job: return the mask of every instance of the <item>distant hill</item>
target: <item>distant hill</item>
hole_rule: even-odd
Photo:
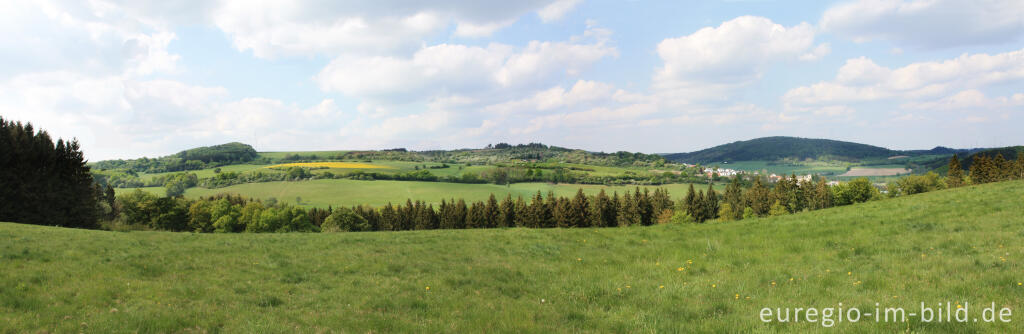
[[[821,159],[826,158],[840,160],[857,160],[867,158],[875,158],[899,155],[905,152],[870,145],[826,139],[817,139],[777,136],[779,137],[766,137],[743,141],[739,141],[689,153],[677,153],[664,155],[666,159],[671,161],[703,164],[717,162],[792,159]]]
[[[156,173],[195,170],[216,166],[249,162],[259,158],[259,154],[251,145],[235,142],[225,144],[189,149],[172,155],[156,158],[150,158],[107,160],[92,163],[91,167],[101,170],[124,170],[134,172]]]
[[[990,157],[994,157],[998,154],[1002,154],[1005,159],[1010,160],[1016,160],[1020,156],[1024,155],[1024,146],[1012,146],[1008,147],[996,148],[973,150],[972,152],[958,152],[962,168],[965,171],[969,169],[973,162],[974,158],[980,155],[985,155]],[[924,165],[936,173],[944,175],[948,172],[948,168],[949,158],[937,159]]]
[[[259,157],[257,151],[250,145],[237,142],[230,142],[232,143],[188,149],[174,155],[186,161],[191,160],[197,160],[205,163],[216,162],[225,162],[230,163],[251,161]]]

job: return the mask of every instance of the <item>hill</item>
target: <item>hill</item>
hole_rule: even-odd
[[[259,158],[259,155],[251,145],[235,142],[224,144],[190,149],[182,151],[173,155],[156,158],[150,158],[107,160],[91,163],[91,167],[101,170],[121,170],[133,173],[157,173],[204,169],[208,167],[212,167],[249,162]]]
[[[197,160],[206,163],[216,162],[233,163],[245,162],[252,161],[260,156],[257,152],[251,145],[235,142],[230,143],[205,147],[194,148],[177,153],[175,156],[183,160]]]
[[[901,152],[870,145],[826,139],[817,139],[777,136],[779,137],[766,137],[743,141],[739,141],[689,153],[677,153],[664,155],[667,160],[679,162],[708,164],[718,162],[772,160],[791,159],[795,160],[814,159],[855,160],[867,158],[882,158],[901,154]]]
[[[1019,155],[1024,155],[1024,146],[1011,146],[1008,147],[972,150],[973,153],[963,154],[967,152],[959,152],[961,165],[963,170],[967,171],[973,163],[975,157],[982,155],[993,157],[1001,153],[1005,159],[1012,160],[1016,160]],[[944,176],[948,171],[949,158],[937,159],[926,164],[929,169]]]
[[[972,186],[785,216],[720,223],[596,229],[505,229],[323,234],[202,234],[159,232],[107,232],[0,223],[0,321],[9,332],[517,332],[833,332],[1023,332],[1024,322],[925,323],[912,316],[905,322],[835,322],[833,329],[811,322],[763,324],[758,318],[762,308],[807,307],[874,310],[875,303],[917,312],[921,303],[966,305],[972,317],[980,317],[983,306],[1011,307],[1016,321],[1024,298],[1024,218],[1019,214],[1024,182],[1016,181]]]

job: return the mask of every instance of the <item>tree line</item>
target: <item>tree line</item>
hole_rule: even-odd
[[[889,196],[909,195],[950,188],[954,188],[968,185],[1024,179],[1024,159],[1019,154],[1016,160],[1008,160],[1000,153],[996,153],[993,157],[986,154],[977,154],[971,157],[972,162],[970,166],[969,173],[965,173],[958,155],[954,154],[949,161],[947,175],[943,177],[934,172],[930,172],[923,175],[912,175],[904,176],[889,185]]]
[[[77,140],[66,141],[59,138],[55,144],[47,132],[34,129],[32,125],[9,121],[0,117],[0,221],[88,228],[96,228],[100,209],[97,198],[104,194],[94,183]]]

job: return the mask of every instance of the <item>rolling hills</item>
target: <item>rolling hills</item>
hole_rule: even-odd
[[[704,164],[718,162],[771,160],[790,159],[796,160],[829,158],[837,160],[851,160],[895,156],[901,153],[886,148],[856,143],[825,139],[815,139],[777,136],[779,137],[766,137],[720,145],[702,150],[688,153],[677,153],[664,155],[667,159],[672,161]]]
[[[940,146],[927,150],[893,150],[881,147],[845,141],[779,136],[774,137],[765,137],[725,144],[693,152],[662,154],[669,161],[704,164],[740,161],[766,161],[789,160],[793,161],[810,160],[833,160],[855,162],[866,160],[884,160],[891,157],[908,156],[949,156],[956,153],[965,154],[979,151],[984,149],[956,149]]]
[[[1024,181],[1015,181],[965,187],[798,214],[736,222],[599,229],[507,229],[321,234],[201,234],[158,232],[112,232],[0,223],[0,319],[4,332],[524,332],[860,332],[1024,332],[1019,311],[1024,302]],[[905,323],[841,322],[828,329],[820,323],[762,323],[758,315],[764,307],[855,307],[871,311],[878,302],[884,307],[918,308],[921,303],[967,305],[975,317],[990,303],[1013,309],[1012,323],[925,323],[914,317]]]

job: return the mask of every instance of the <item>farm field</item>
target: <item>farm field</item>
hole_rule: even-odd
[[[846,165],[832,164],[822,162],[800,163],[778,163],[767,161],[734,161],[736,162],[709,164],[706,166],[710,167],[716,166],[723,168],[754,172],[765,170],[769,173],[773,173],[781,175],[788,175],[792,174],[803,175],[810,174],[833,175],[837,175],[846,171]]]
[[[888,176],[892,176],[911,173],[911,171],[905,168],[873,168],[853,167],[849,171],[837,176],[843,177],[847,177]]]
[[[396,204],[403,203],[408,199],[425,201],[436,205],[443,199],[462,198],[468,201],[486,200],[492,193],[500,199],[511,193],[512,197],[523,196],[526,201],[540,190],[546,197],[547,191],[554,191],[557,196],[572,196],[581,188],[588,194],[597,194],[603,187],[610,197],[615,190],[621,195],[626,191],[634,191],[637,186],[613,186],[539,183],[518,183],[507,186],[490,184],[470,184],[435,182],[378,180],[374,181],[339,179],[323,179],[306,181],[250,183],[212,189],[196,187],[187,190],[185,196],[191,198],[227,193],[236,194],[265,200],[271,198],[296,205],[296,197],[301,197],[302,202],[297,204],[307,207],[350,206],[362,204],[381,207],[389,202]],[[673,199],[680,198],[686,194],[689,184],[670,184],[659,186],[668,190]],[[162,187],[139,188],[161,196],[165,193]],[[117,194],[122,194],[136,189],[115,189]],[[695,189],[706,190],[707,185],[695,185]],[[724,185],[716,185],[716,191],[724,191]],[[652,191],[657,186],[646,186]]]
[[[347,169],[372,169],[391,168],[386,166],[369,163],[353,162],[344,162],[326,161],[324,162],[311,162],[289,163],[278,164],[266,166],[265,168],[288,168],[292,167],[309,168]]]
[[[291,155],[308,156],[315,155],[320,158],[326,158],[344,154],[351,151],[345,150],[332,150],[328,151],[295,151],[267,152],[260,152],[258,153],[260,157],[268,158],[273,159],[281,159],[287,156]]]
[[[255,332],[274,333],[343,331],[348,332],[837,332],[850,333],[909,332],[1024,332],[1020,309],[1024,301],[1024,182],[1014,181],[953,189],[786,216],[721,223],[594,229],[513,229],[311,234],[204,234],[157,232],[110,232],[0,223],[0,320],[6,332]],[[907,323],[836,322],[834,329],[810,322],[766,324],[757,319],[763,307],[853,307],[873,311],[875,303],[914,310],[923,302],[967,305],[973,317],[990,304],[1013,309],[1012,323],[924,323],[913,317]]]

